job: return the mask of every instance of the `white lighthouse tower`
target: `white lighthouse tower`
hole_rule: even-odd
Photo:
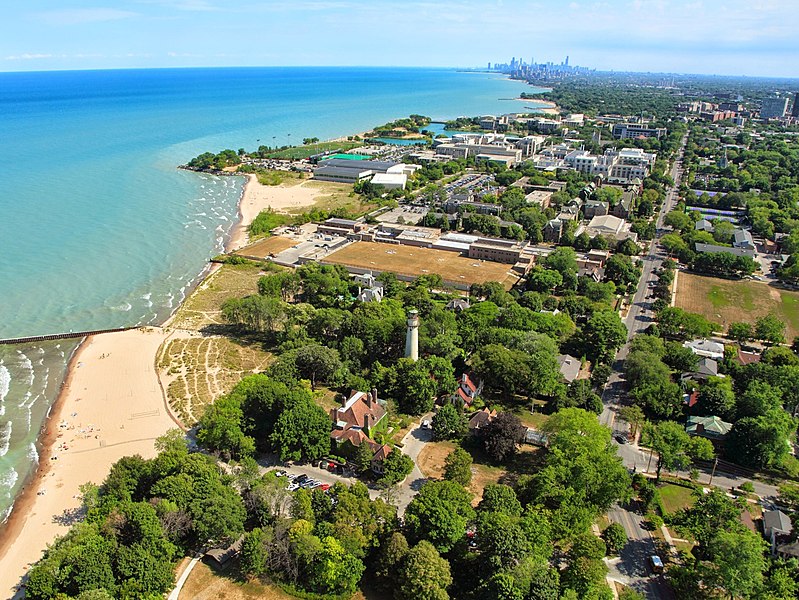
[[[405,357],[413,360],[414,361],[418,360],[418,338],[419,318],[417,310],[413,309],[408,312],[407,327],[405,353]]]

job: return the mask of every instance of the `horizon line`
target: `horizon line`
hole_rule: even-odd
[[[318,65],[308,64],[306,65],[195,65],[173,66],[164,65],[160,66],[130,66],[67,68],[0,70],[0,75],[31,73],[55,73],[117,71],[174,70],[233,69],[307,69],[311,68],[326,69],[352,69],[356,68],[369,69],[417,69],[456,70],[498,74],[508,76],[509,74],[501,71],[489,70],[484,67],[473,66],[411,65]],[[707,77],[737,79],[799,81],[799,76],[775,75],[756,75],[740,74],[736,75],[712,73],[696,73],[673,71],[647,71],[609,70],[593,69],[583,67],[596,74],[676,76]]]

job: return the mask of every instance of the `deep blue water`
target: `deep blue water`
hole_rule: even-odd
[[[0,338],[160,322],[172,312],[212,256],[220,251],[235,219],[242,186],[241,178],[217,178],[176,170],[177,165],[206,150],[283,144],[313,136],[324,139],[357,132],[411,113],[427,114],[435,119],[523,110],[519,103],[507,100],[530,88],[496,75],[429,69],[379,68],[228,68],[16,73],[0,73],[0,155],[4,157],[0,190]],[[71,346],[0,347],[0,519],[33,465],[33,443],[59,386]]]

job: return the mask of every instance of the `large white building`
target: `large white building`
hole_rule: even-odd
[[[585,150],[574,150],[565,156],[564,161],[567,166],[582,173],[592,176],[603,176],[606,180],[627,183],[637,179],[642,180],[647,177],[658,156],[654,153],[647,153],[638,148],[625,148],[620,150],[609,149],[602,155],[593,155]]]
[[[370,178],[378,174],[402,175],[405,179],[421,166],[417,165],[411,165],[386,161],[332,159],[321,162],[313,174],[313,178],[319,180],[353,184],[359,181]],[[394,182],[389,185],[398,186],[400,178],[389,178]],[[401,186],[404,187],[404,180]]]

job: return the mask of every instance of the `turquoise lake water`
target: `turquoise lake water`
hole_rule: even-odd
[[[29,73],[0,73],[0,151],[4,159],[0,199],[0,338],[161,322],[175,309],[212,257],[220,251],[236,218],[243,179],[199,175],[174,168],[201,152],[284,144],[307,137],[331,138],[360,131],[415,112],[439,119],[524,110],[519,102],[509,100],[530,87],[495,75],[431,69],[324,68],[232,68],[224,69],[176,69]],[[63,380],[66,362],[77,344],[72,342],[0,348],[0,521],[37,461],[36,437]]]

